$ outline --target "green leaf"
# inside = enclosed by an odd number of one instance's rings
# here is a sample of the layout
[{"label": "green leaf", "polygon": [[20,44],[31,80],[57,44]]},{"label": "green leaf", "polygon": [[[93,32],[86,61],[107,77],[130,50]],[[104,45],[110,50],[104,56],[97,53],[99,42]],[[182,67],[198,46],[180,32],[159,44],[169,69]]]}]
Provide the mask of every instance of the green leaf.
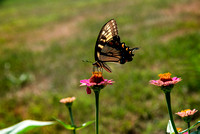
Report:
[{"label": "green leaf", "polygon": [[25,120],[21,122],[16,124],[16,125],[11,126],[11,127],[0,130],[0,134],[21,134],[26,132],[31,129],[38,127],[50,125],[54,124],[54,122],[51,122],[47,121],[49,122],[39,121],[29,120]]},{"label": "green leaf", "polygon": [[171,123],[171,120],[169,120],[167,127],[167,133],[173,134],[174,132],[174,130]]},{"label": "green leaf", "polygon": [[76,127],[76,130],[79,130],[88,126],[95,122],[96,121],[89,121],[85,123],[83,123],[80,127]]},{"label": "green leaf", "polygon": [[66,124],[60,120],[55,118],[53,118],[67,129],[70,130],[74,130],[76,128],[70,125]]},{"label": "green leaf", "polygon": [[[196,126],[196,125],[200,123],[200,121],[199,121],[193,125],[188,129],[186,129],[179,134],[183,134],[183,133],[188,131],[189,130],[190,130]],[[198,126],[197,131],[190,133],[193,134],[191,133],[196,134],[200,134],[200,130]]]}]

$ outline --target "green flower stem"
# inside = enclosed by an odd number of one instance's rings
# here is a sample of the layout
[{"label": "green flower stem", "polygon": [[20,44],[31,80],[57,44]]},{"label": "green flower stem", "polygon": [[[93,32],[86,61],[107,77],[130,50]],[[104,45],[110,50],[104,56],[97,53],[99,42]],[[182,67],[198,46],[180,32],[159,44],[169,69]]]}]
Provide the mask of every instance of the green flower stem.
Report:
[{"label": "green flower stem", "polygon": [[[72,113],[72,108],[70,107],[72,106],[68,107],[71,121],[72,126],[75,127]],[[76,134],[75,128],[73,131],[73,134]]]},{"label": "green flower stem", "polygon": [[175,124],[173,119],[171,107],[170,93],[171,92],[165,92],[166,101],[167,103],[168,111],[172,125],[172,126],[174,130],[175,134],[178,134]]},{"label": "green flower stem", "polygon": [[183,134],[183,133],[188,131],[189,130],[193,129],[194,127],[200,123],[200,121],[199,121],[193,125],[189,128],[185,130],[184,130],[179,134]]},{"label": "green flower stem", "polygon": [[[190,127],[190,122],[187,122],[188,127],[189,130]],[[188,134],[190,134],[190,129],[189,131],[188,129]]]},{"label": "green flower stem", "polygon": [[99,132],[99,127],[98,129],[99,124],[98,126],[99,122],[99,98],[100,90],[94,90],[95,95],[96,107],[96,125],[95,123],[96,127],[96,134],[100,133]]}]

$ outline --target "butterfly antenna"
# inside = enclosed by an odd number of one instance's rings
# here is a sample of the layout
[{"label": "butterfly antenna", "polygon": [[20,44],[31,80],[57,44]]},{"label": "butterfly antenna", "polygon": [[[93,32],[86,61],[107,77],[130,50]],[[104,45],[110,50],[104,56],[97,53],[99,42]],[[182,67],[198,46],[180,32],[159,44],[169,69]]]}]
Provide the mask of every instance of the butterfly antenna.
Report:
[{"label": "butterfly antenna", "polygon": [[129,50],[133,51],[140,49],[138,48],[140,47],[136,47]]}]

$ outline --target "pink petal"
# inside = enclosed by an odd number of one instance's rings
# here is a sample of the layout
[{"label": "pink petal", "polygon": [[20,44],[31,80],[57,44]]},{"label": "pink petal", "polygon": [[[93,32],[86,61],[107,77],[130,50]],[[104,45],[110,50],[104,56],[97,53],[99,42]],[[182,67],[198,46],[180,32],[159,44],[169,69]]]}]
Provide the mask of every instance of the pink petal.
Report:
[{"label": "pink petal", "polygon": [[83,83],[79,86],[85,86],[87,84],[83,84]]},{"label": "pink petal", "polygon": [[176,114],[182,117],[185,117],[194,115],[198,110],[195,109],[191,110],[190,109],[186,111],[182,111],[177,113]]},{"label": "pink petal", "polygon": [[83,83],[79,86],[92,86],[97,84],[93,83],[90,83],[89,79],[83,79],[85,80],[80,80],[80,83]]},{"label": "pink petal", "polygon": [[105,81],[101,81],[101,82],[96,85],[105,85],[107,83]]},{"label": "pink petal", "polygon": [[174,77],[173,76],[172,80],[176,80],[180,78]]},{"label": "pink petal", "polygon": [[108,79],[107,84],[108,84],[112,85],[114,82],[115,81],[109,80]]},{"label": "pink petal", "polygon": [[163,82],[163,86],[166,86],[174,84],[174,82],[172,81],[165,81],[167,82]]},{"label": "pink petal", "polygon": [[96,83],[87,83],[87,86],[90,86],[88,87],[96,85]]},{"label": "pink petal", "polygon": [[83,79],[85,80],[80,80],[80,83],[89,83],[89,79]]},{"label": "pink petal", "polygon": [[164,82],[164,86],[173,85],[179,82],[180,80],[181,82],[181,79],[176,77],[174,77],[173,76],[172,81],[168,81]]},{"label": "pink petal", "polygon": [[173,77],[172,79],[173,81],[177,81],[178,82],[182,80],[181,78]]},{"label": "pink petal", "polygon": [[158,86],[162,86],[163,84],[164,83],[160,80],[150,80],[150,84]]},{"label": "pink petal", "polygon": [[104,81],[102,81],[99,83],[97,84],[100,85],[109,85],[107,84],[113,85],[111,84],[115,82],[111,80],[104,79]]}]

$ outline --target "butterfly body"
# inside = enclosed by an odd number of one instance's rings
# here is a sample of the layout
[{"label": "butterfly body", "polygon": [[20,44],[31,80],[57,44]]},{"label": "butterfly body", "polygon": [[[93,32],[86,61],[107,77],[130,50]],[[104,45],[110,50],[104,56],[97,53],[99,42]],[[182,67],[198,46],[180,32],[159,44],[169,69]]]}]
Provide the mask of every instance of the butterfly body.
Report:
[{"label": "butterfly body", "polygon": [[126,47],[125,43],[120,41],[120,37],[118,35],[118,31],[116,21],[113,19],[112,19],[106,23],[102,28],[97,39],[95,49],[95,60],[96,62],[92,64],[98,67],[103,68],[110,73],[111,71],[110,67],[105,63],[108,62],[116,62],[122,64],[126,64],[124,63],[129,62],[133,60],[132,56],[134,56],[133,51],[139,48],[132,48],[130,49],[127,45]]}]

